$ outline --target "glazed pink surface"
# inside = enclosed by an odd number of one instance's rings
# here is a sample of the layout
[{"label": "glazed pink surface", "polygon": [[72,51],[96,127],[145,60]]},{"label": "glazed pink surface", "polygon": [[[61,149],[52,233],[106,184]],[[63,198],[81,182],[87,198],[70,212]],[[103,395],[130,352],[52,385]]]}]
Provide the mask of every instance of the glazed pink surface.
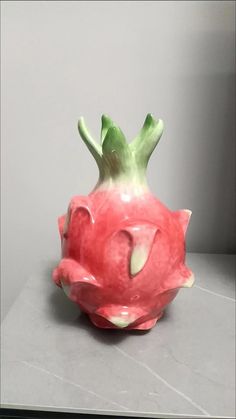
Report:
[{"label": "glazed pink surface", "polygon": [[106,328],[150,329],[161,316],[166,305],[171,302],[176,295],[180,287],[191,286],[192,278],[192,273],[185,265],[185,234],[191,212],[184,210],[172,212],[166,207],[147,190],[140,194],[133,193],[133,189],[128,190],[119,186],[111,189],[97,189],[87,197],[77,196],[71,200],[67,214],[59,218],[59,226],[62,244],[62,260],[54,271],[53,278],[58,286],[63,286],[71,300],[79,304],[80,308],[89,315],[92,321],[96,326]]}]

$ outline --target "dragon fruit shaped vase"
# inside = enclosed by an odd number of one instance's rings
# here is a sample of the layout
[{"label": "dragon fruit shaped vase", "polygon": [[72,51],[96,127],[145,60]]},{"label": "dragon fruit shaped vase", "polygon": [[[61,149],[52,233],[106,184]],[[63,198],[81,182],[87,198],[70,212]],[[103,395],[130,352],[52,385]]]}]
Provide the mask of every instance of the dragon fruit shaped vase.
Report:
[{"label": "dragon fruit shaped vase", "polygon": [[162,316],[164,308],[174,299],[180,288],[192,286],[194,280],[192,272],[185,266],[185,235],[191,213],[189,210],[171,211],[156,198],[149,190],[146,179],[146,170],[149,159],[163,132],[163,120],[155,120],[152,115],[148,114],[141,130],[137,137],[129,145],[121,131],[108,116],[102,115],[101,145],[94,141],[81,117],[78,126],[80,135],[95,159],[99,169],[99,180],[93,191],[87,196],[76,196],[72,198],[66,215],[61,216],[58,220],[62,246],[62,259],[53,272],[53,279],[58,286],[63,288],[68,297],[79,305],[80,309],[88,314],[93,324],[101,328],[150,330]]}]

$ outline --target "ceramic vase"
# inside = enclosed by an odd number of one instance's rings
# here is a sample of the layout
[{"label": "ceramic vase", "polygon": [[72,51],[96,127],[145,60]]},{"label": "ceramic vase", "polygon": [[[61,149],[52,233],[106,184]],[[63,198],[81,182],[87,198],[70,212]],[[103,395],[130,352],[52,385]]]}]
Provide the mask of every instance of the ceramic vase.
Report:
[{"label": "ceramic vase", "polygon": [[152,115],[148,114],[141,130],[134,140],[128,143],[121,129],[107,116],[102,115],[101,143],[94,141],[86,126],[83,118],[78,122],[79,133],[95,160],[99,170],[99,180],[93,191],[87,196],[75,196],[71,200],[66,214],[61,216],[58,221],[62,248],[62,259],[53,272],[53,278],[56,284],[63,289],[69,298],[79,305],[80,309],[88,315],[95,326],[102,328],[147,330],[152,328],[161,317],[165,308],[176,296],[181,287],[191,287],[194,281],[193,274],[185,264],[185,234],[190,219],[191,211],[184,209],[177,211],[171,211],[152,194],[147,184],[146,173],[148,161],[163,132],[163,120],[155,120]]}]

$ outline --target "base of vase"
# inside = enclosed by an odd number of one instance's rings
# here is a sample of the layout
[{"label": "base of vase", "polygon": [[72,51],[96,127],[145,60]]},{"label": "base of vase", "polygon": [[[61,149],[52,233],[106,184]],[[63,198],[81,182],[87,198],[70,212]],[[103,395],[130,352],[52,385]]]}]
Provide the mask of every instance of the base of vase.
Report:
[{"label": "base of vase", "polygon": [[91,321],[96,327],[106,329],[111,329],[122,330],[120,329],[127,330],[149,330],[153,328],[158,320],[163,316],[163,312],[161,312],[156,318],[149,320],[139,324],[131,324],[126,327],[120,327],[116,326],[104,318],[98,315],[94,314],[90,314],[89,317]]}]

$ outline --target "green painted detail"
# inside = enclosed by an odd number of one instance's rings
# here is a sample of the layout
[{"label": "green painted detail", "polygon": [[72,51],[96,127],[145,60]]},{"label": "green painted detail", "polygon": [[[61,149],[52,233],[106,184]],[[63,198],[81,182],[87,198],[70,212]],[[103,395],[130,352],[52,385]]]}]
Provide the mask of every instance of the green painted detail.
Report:
[{"label": "green painted detail", "polygon": [[104,183],[112,184],[118,182],[132,182],[136,184],[146,184],[146,170],[149,159],[153,151],[160,139],[164,128],[162,120],[155,120],[151,114],[148,114],[141,130],[137,137],[129,144],[120,128],[106,115],[102,115],[101,144],[99,144],[93,139],[86,126],[83,118],[79,119],[78,127],[81,137],[96,161],[99,169],[100,178],[98,186]]},{"label": "green painted detail", "polygon": [[112,316],[114,317],[109,318],[109,321],[116,326],[120,328],[124,328],[128,326],[128,325],[133,322],[129,319],[123,319],[122,317],[118,317]]},{"label": "green painted detail", "polygon": [[133,277],[134,276],[139,272],[141,271],[145,264],[147,260],[149,253],[149,249],[147,246],[143,245],[136,245],[133,250],[131,255],[130,264],[130,273]]},{"label": "green painted detail", "polygon": [[162,119],[156,121],[151,114],[148,114],[146,118],[143,126],[140,132],[130,145],[131,149],[135,154],[138,166],[145,170],[150,157],[161,137],[164,129],[164,125]]},{"label": "green painted detail", "polygon": [[95,159],[98,165],[100,172],[103,171],[102,164],[102,150],[101,146],[94,141],[86,126],[83,118],[80,118],[79,122],[78,123],[78,129],[81,137],[84,142]]},{"label": "green painted detail", "polygon": [[112,120],[106,115],[102,115],[102,119],[101,136],[101,142],[102,144],[109,128],[113,126],[114,126],[114,124]]},{"label": "green painted detail", "polygon": [[109,168],[109,171],[112,177],[115,177],[120,174],[124,173],[128,173],[130,168],[130,163],[132,156],[124,135],[119,127],[111,126],[108,130],[104,140],[102,146],[103,157],[105,161]]}]

